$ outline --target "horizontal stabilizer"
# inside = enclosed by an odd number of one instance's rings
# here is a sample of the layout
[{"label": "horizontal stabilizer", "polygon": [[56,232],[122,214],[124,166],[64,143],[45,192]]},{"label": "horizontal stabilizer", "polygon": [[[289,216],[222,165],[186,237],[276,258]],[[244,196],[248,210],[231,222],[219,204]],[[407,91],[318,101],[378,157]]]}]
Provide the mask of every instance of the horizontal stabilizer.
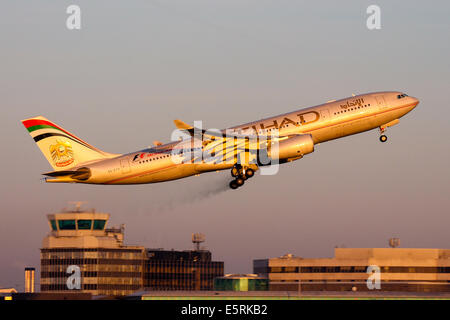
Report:
[{"label": "horizontal stabilizer", "polygon": [[64,177],[69,177],[73,179],[80,180],[88,180],[91,175],[91,171],[90,169],[86,167],[82,167],[77,170],[73,171],[68,170],[56,171],[46,173],[42,174],[44,175],[55,178]]},{"label": "horizontal stabilizer", "polygon": [[51,172],[44,173],[42,174],[48,176],[52,177],[56,177],[72,175],[77,173],[77,171],[53,171]]}]

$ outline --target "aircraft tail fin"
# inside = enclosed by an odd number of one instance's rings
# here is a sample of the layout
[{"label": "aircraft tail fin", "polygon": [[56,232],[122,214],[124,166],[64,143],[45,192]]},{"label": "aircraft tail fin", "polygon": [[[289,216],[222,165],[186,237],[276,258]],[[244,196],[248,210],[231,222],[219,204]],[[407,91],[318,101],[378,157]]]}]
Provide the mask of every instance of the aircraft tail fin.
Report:
[{"label": "aircraft tail fin", "polygon": [[55,171],[69,170],[83,163],[115,157],[116,155],[99,150],[71,133],[58,126],[42,116],[23,120],[21,121],[30,134],[48,161]]}]

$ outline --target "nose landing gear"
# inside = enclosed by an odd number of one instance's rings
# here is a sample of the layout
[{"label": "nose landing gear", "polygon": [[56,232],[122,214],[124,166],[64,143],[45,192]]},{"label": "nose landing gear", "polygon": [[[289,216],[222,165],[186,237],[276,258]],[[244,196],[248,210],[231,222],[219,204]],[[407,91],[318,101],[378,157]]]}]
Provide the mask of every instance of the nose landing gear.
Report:
[{"label": "nose landing gear", "polygon": [[386,127],[382,126],[380,128],[380,134],[381,134],[379,138],[380,142],[384,142],[383,143],[387,141],[387,137],[384,133],[386,129]]},{"label": "nose landing gear", "polygon": [[380,126],[379,128],[380,132],[380,136],[379,140],[384,143],[385,142],[387,141],[387,136],[383,134],[387,128],[395,125],[399,123],[399,119],[395,119],[385,124]]}]

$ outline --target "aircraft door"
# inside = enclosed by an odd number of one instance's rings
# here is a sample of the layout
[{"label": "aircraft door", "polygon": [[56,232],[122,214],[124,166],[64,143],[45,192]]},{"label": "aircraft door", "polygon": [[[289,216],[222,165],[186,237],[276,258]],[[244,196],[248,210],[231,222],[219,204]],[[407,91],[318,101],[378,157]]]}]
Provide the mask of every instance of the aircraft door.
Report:
[{"label": "aircraft door", "polygon": [[329,115],[329,109],[323,109],[321,110],[320,111],[320,119],[321,121],[325,121],[329,120],[330,116]]},{"label": "aircraft door", "polygon": [[128,158],[127,158],[120,160],[121,169],[123,174],[131,172],[131,170]]},{"label": "aircraft door", "polygon": [[387,106],[385,102],[384,96],[382,95],[378,96],[375,96],[375,99],[379,110],[381,110],[387,108]]}]

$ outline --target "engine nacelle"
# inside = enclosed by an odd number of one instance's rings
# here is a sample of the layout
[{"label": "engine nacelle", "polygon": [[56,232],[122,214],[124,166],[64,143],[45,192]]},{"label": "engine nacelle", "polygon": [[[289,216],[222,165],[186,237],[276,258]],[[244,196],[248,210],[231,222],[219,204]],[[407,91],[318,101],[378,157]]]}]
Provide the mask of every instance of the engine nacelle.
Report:
[{"label": "engine nacelle", "polygon": [[314,143],[311,134],[303,134],[301,135],[294,136],[282,141],[278,142],[278,157],[277,154],[276,146],[272,146],[269,156],[274,159],[278,158],[279,160],[298,159],[302,157],[306,154],[314,152]]}]

